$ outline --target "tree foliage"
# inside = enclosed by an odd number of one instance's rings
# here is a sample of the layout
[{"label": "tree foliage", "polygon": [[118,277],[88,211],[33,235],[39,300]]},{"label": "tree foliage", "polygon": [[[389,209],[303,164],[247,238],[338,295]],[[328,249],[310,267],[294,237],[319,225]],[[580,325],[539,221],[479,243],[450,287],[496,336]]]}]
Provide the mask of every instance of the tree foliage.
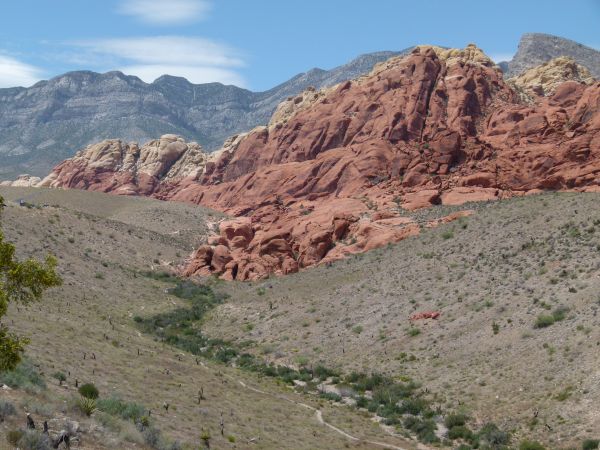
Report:
[{"label": "tree foliage", "polygon": [[[49,255],[43,263],[32,259],[20,261],[15,257],[15,245],[5,242],[3,233],[0,228],[0,321],[6,313],[10,302],[14,302],[26,305],[32,302],[40,300],[44,291],[48,288],[60,285],[62,281],[56,272],[56,259]],[[20,361],[25,346],[28,342],[28,339],[11,334],[6,326],[0,323],[0,372],[14,369]],[[0,195],[0,215],[4,206],[4,200]]]}]

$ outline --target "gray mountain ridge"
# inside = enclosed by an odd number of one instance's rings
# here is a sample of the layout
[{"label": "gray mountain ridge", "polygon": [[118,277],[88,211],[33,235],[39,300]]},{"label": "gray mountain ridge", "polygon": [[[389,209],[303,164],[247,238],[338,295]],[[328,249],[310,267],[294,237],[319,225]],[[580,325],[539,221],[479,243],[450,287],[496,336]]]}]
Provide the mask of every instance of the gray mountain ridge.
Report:
[{"label": "gray mountain ridge", "polygon": [[412,48],[399,52],[386,51],[362,55],[348,63],[330,70],[315,69],[302,73],[267,91],[254,92],[234,86],[217,83],[193,84],[184,78],[165,75],[148,84],[136,77],[114,71],[102,74],[89,71],[70,72],[47,81],[42,81],[29,88],[16,88],[0,89],[0,131],[2,138],[0,145],[0,180],[13,178],[22,173],[44,176],[55,165],[87,145],[109,138],[118,138],[128,141],[144,142],[170,132],[200,143],[207,150],[217,150],[227,137],[267,123],[275,108],[282,100],[298,94],[310,86],[318,88],[325,87],[368,73],[376,63],[386,60],[393,56],[409,52]]},{"label": "gray mountain ridge", "polygon": [[521,37],[517,51],[512,60],[508,62],[503,62],[499,64],[505,73],[507,77],[515,76],[530,68],[537,66],[559,56],[569,56],[589,70],[593,77],[600,79],[600,51],[591,48],[571,40],[549,34],[539,33],[526,33]]},{"label": "gray mountain ridge", "polygon": [[[42,81],[29,88],[0,88],[0,180],[13,179],[23,172],[44,177],[55,165],[89,144],[112,138],[143,143],[167,133],[178,134],[190,141],[197,141],[207,150],[217,150],[227,137],[267,123],[273,111],[282,100],[298,94],[310,86],[318,88],[330,86],[368,73],[374,65],[397,55],[408,54],[414,46],[401,51],[385,51],[362,55],[346,64],[330,70],[312,69],[264,92],[254,92],[234,86],[217,83],[193,84],[184,78],[165,75],[148,84],[136,77],[117,72],[99,73],[87,71],[70,72],[47,81]],[[527,33],[522,36],[517,52],[511,61],[498,63],[508,77],[558,56],[569,56],[588,68],[595,77],[600,78],[600,52],[570,40],[542,33]]]}]

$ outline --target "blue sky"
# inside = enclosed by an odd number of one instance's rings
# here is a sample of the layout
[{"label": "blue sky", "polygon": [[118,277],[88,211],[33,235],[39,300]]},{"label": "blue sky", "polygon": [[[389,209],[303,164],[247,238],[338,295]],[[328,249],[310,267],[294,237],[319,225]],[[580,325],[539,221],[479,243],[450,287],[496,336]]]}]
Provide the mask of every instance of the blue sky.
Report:
[{"label": "blue sky", "polygon": [[509,58],[515,51],[521,34],[525,32],[544,32],[569,38],[594,48],[600,48],[600,0],[490,1],[472,1],[424,0],[407,2],[399,0],[72,0],[3,0],[0,10],[0,87],[27,85],[73,70],[84,69],[98,71],[121,70],[149,82],[164,73],[186,77],[196,83],[214,81],[238,85],[255,90],[264,90],[313,67],[330,68],[346,62],[360,54],[380,50],[398,50],[417,44],[436,44],[460,48],[473,41],[497,61]]}]

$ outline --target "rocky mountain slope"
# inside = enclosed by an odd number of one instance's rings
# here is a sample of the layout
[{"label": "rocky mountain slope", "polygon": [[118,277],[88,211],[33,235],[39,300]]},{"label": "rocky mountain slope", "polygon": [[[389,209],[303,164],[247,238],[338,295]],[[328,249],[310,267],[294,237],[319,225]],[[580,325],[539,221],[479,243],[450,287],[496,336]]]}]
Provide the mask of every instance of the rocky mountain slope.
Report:
[{"label": "rocky mountain slope", "polygon": [[568,56],[589,70],[594,77],[600,78],[600,53],[599,51],[565,38],[541,33],[527,33],[522,36],[519,44],[517,52],[511,61],[501,64],[508,77],[514,77],[529,69],[561,56]]},{"label": "rocky mountain slope", "polygon": [[92,72],[71,72],[27,88],[0,89],[0,131],[3,137],[0,147],[0,179],[13,179],[20,174],[44,175],[58,162],[73,155],[74,150],[105,139],[119,138],[125,141],[147,141],[163,134],[174,133],[199,142],[210,150],[218,148],[228,136],[267,123],[276,106],[288,96],[293,96],[310,86],[324,87],[368,73],[375,63],[383,61],[402,52],[379,52],[361,56],[347,64],[328,71],[317,69],[299,75],[266,92],[253,92],[233,86],[225,86],[219,83],[194,85],[183,78],[164,76],[149,85],[135,76],[127,76],[119,72],[100,74]]},{"label": "rocky mountain slope", "polygon": [[537,96],[547,96],[552,95],[561,84],[567,81],[576,81],[588,85],[593,84],[595,80],[587,69],[570,58],[566,57],[558,57],[539,66],[527,70],[517,76],[507,80],[517,91],[525,101],[534,101]]},{"label": "rocky mountain slope", "polygon": [[[3,137],[0,147],[0,180],[13,179],[24,173],[42,177],[58,162],[73,155],[75,150],[104,139],[144,142],[165,134],[176,134],[198,142],[208,150],[218,149],[227,137],[266,124],[278,104],[289,97],[294,97],[310,86],[318,88],[327,87],[368,73],[375,64],[411,50],[407,49],[399,52],[379,52],[363,55],[345,65],[329,70],[313,69],[297,76],[265,92],[253,92],[233,86],[224,86],[218,83],[195,85],[182,78],[165,75],[149,85],[140,79],[117,72],[102,74],[90,72],[71,72],[28,88],[0,89],[0,131]],[[596,77],[600,77],[600,52],[563,38],[537,33],[523,35],[517,54],[510,63],[500,63],[509,78],[518,75],[525,70],[560,56],[567,56],[584,66]]]},{"label": "rocky mountain slope", "polygon": [[[422,225],[401,215],[402,209],[417,209],[435,204],[456,205],[471,201],[492,200],[549,190],[595,190],[600,184],[600,83],[565,82],[554,87],[553,94],[525,102],[504,78],[499,68],[478,48],[470,44],[463,50],[421,46],[405,57],[395,57],[377,66],[369,75],[318,93],[311,91],[290,101],[285,112],[268,125],[234,139],[200,170],[184,172],[190,176],[164,178],[166,167],[150,179],[114,169],[114,164],[99,163],[115,157],[118,166],[121,153],[102,153],[91,147],[77,157],[62,163],[42,182],[42,186],[74,188],[144,195],[205,205],[237,217],[221,224],[220,234],[196,251],[183,273],[190,275],[216,273],[227,279],[258,279],[272,273],[287,273],[397,241],[418,233],[422,226],[435,226],[440,220]],[[544,79],[565,74],[548,63]],[[442,222],[468,215],[468,211],[445,217]]]}]

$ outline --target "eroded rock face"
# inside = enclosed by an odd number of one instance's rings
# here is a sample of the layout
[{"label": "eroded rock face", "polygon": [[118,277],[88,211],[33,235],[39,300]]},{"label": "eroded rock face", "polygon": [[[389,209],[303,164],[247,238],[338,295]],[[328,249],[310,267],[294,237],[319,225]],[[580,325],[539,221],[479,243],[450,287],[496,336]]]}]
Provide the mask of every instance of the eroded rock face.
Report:
[{"label": "eroded rock face", "polygon": [[[401,215],[401,208],[416,209],[439,203],[457,205],[472,201],[487,201],[549,189],[597,189],[600,184],[600,82],[565,81],[526,102],[505,82],[498,67],[473,44],[463,49],[443,49],[427,46],[417,47],[408,57],[392,59],[375,67],[371,75],[339,84],[325,92],[310,91],[283,104],[270,124],[228,141],[217,158],[192,175],[170,177],[163,164],[149,164],[152,182],[134,184],[136,192],[167,200],[188,201],[228,212],[235,219],[222,223],[218,234],[193,254],[183,271],[187,275],[218,274],[224,278],[245,280],[261,278],[271,273],[284,274],[398,241],[419,232],[422,226]],[[93,176],[64,176],[67,164],[81,164],[74,161],[57,167],[52,179],[56,186],[91,188],[94,177],[111,179],[109,192],[126,193],[133,190],[131,181],[119,184],[123,165],[99,159],[100,174],[85,168],[74,172]],[[128,154],[119,147],[108,153]]]},{"label": "eroded rock face", "polygon": [[208,157],[197,143],[187,143],[180,137],[173,135],[164,135],[159,139],[151,141],[140,147],[137,143],[125,143],[120,140],[106,140],[88,147],[56,167],[52,172],[37,185],[43,187],[65,187],[107,192],[125,195],[151,195],[160,187],[174,183],[186,178],[196,179],[203,173]]},{"label": "eroded rock face", "polygon": [[567,81],[576,81],[590,86],[595,80],[586,68],[576,63],[573,59],[566,57],[558,57],[548,62],[536,67],[527,70],[521,74],[511,79],[507,80],[522,97],[526,101],[535,101],[536,96],[549,96],[555,93],[556,89],[562,84]]},{"label": "eroded rock face", "polygon": [[19,176],[16,180],[12,181],[6,181],[0,182],[0,186],[24,187],[35,187],[41,182],[41,178],[37,177],[28,174],[24,174]]}]

